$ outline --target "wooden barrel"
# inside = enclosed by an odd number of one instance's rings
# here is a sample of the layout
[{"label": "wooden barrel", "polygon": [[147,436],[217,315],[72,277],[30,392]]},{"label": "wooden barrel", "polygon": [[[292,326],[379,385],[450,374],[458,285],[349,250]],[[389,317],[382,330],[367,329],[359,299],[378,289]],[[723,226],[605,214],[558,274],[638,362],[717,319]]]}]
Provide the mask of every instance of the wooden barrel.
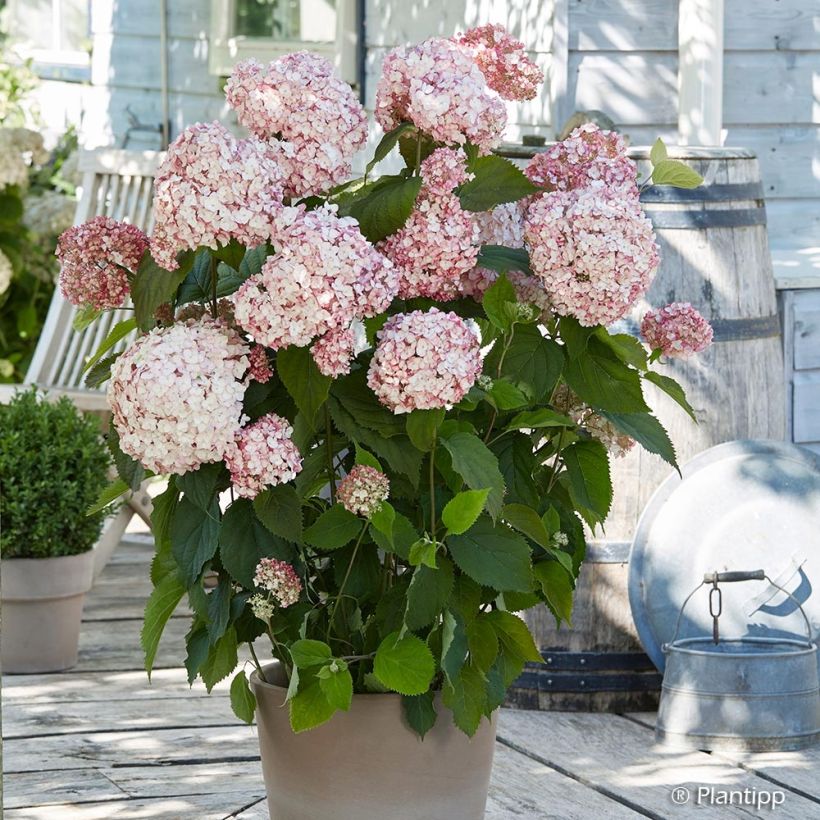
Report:
[{"label": "wooden barrel", "polygon": [[[691,190],[652,186],[642,194],[642,205],[654,224],[661,251],[661,266],[651,288],[617,329],[637,334],[640,319],[649,307],[659,307],[674,301],[690,301],[714,326],[714,345],[693,359],[654,366],[659,372],[673,377],[683,386],[699,420],[697,425],[669,398],[650,383],[643,385],[647,401],[670,434],[681,464],[717,443],[743,438],[783,440],[786,434],[784,377],[780,328],[766,228],[763,187],[755,154],[743,148],[669,148],[669,157],[685,161],[704,177],[704,186]],[[612,460],[613,506],[606,524],[605,540],[591,555],[578,580],[572,628],[556,630],[550,614],[535,608],[526,617],[545,653],[545,664],[527,670],[511,693],[511,703],[541,708],[646,709],[658,692],[645,689],[650,678],[631,617],[627,593],[628,547],[647,500],[672,470],[663,460],[636,447],[625,458]],[[604,656],[593,660],[601,668],[597,683],[588,676],[566,676],[564,690],[554,690],[560,679],[548,672],[557,663],[588,667],[593,659],[582,655],[586,652]],[[649,149],[630,149],[644,180],[650,175]],[[504,153],[521,160],[540,149],[516,147]]]}]

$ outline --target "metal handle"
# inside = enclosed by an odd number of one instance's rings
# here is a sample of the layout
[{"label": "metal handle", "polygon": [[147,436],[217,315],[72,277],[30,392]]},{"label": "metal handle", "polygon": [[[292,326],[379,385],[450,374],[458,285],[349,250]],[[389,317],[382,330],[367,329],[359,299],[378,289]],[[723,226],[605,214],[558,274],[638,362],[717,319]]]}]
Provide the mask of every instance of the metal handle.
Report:
[{"label": "metal handle", "polygon": [[[751,580],[765,580],[792,600],[797,606],[803,617],[807,632],[807,642],[811,647],[813,638],[811,624],[807,615],[801,604],[794,595],[775,582],[762,569],[753,571],[736,571],[705,573],[703,581],[692,590],[685,600],[679,611],[674,634],[672,640],[664,644],[664,649],[672,644],[677,640],[684,611],[690,600],[702,586],[711,585],[716,589],[718,581],[733,582]],[[710,609],[712,604],[712,600],[710,595]],[[716,621],[716,615],[712,612],[713,617]],[[720,615],[721,609],[716,613]]]},{"label": "metal handle", "polygon": [[761,569],[752,571],[734,571],[706,573],[704,576],[704,584],[713,584],[719,582],[740,582],[754,580],[765,580],[766,576],[765,571]]}]

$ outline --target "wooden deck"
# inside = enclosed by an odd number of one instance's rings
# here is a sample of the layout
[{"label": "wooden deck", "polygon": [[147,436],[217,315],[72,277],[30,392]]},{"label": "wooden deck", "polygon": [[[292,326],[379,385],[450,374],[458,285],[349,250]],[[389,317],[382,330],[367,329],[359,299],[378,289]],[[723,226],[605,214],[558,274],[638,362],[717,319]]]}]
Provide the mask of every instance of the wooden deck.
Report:
[{"label": "wooden deck", "polygon": [[[199,683],[190,691],[178,659],[188,619],[183,615],[173,618],[160,648],[156,670],[150,687],[142,670],[139,637],[142,606],[150,588],[147,579],[150,544],[127,542],[120,547],[87,600],[78,667],[62,675],[7,676],[2,682],[5,780],[5,818],[56,820],[151,818],[268,820],[254,729],[238,723],[231,712],[224,683],[210,698]],[[804,820],[820,817],[820,751],[740,755],[675,752],[653,747],[652,715],[545,713],[504,710],[500,724],[493,779],[487,813],[488,820],[532,820],[550,818],[619,820],[625,818],[751,817]],[[784,803],[773,810],[763,807],[694,805],[698,785],[724,790],[783,791]],[[689,787],[693,800],[679,807],[672,800],[673,788]]]}]

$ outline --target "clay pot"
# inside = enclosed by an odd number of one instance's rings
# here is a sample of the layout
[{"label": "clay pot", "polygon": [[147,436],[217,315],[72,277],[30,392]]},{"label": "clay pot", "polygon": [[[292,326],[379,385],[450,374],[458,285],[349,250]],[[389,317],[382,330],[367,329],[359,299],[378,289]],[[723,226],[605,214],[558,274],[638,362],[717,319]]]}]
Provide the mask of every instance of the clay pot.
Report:
[{"label": "clay pot", "polygon": [[[285,687],[262,682],[255,671],[250,679],[257,701],[256,715],[261,755],[271,820],[314,820],[321,818],[345,820],[483,820],[494,752],[496,720],[483,721],[472,740],[454,726],[450,711],[438,704],[439,719],[422,741],[404,722],[399,694],[355,694],[349,712],[337,712],[327,724],[295,735],[290,728]],[[284,684],[284,676],[278,662],[264,668],[266,680]]]},{"label": "clay pot", "polygon": [[0,568],[0,595],[2,599],[2,631],[0,635],[0,647],[3,673],[36,673],[60,671],[74,666],[77,662],[79,637],[84,597],[92,585],[94,561],[93,549],[81,554],[48,558],[19,558],[3,559]]}]

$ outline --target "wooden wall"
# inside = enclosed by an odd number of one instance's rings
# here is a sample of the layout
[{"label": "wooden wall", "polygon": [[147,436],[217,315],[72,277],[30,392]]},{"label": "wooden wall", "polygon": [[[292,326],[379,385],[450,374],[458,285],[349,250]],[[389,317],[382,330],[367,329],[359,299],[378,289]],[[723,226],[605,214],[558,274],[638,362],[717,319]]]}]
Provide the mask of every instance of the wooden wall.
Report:
[{"label": "wooden wall", "polygon": [[[552,77],[551,89],[534,102],[510,105],[510,138],[517,141],[523,133],[553,134],[553,118],[561,122],[575,109],[599,108],[612,117],[637,145],[660,135],[674,143],[677,117],[677,0],[366,0],[367,105],[372,108],[381,62],[390,47],[435,34],[445,36],[483,22],[502,22],[533,49],[531,55]],[[820,9],[817,0],[726,0],[724,118],[728,144],[750,147],[759,154],[767,196],[771,233],[775,245],[816,245],[820,227]],[[83,113],[82,133],[88,145],[119,144],[127,126],[126,107],[130,105],[141,121],[157,124],[161,121],[159,23],[157,0],[96,0],[92,4],[93,60],[90,86],[47,82],[41,92],[43,110],[53,128]],[[172,0],[169,4],[169,70],[172,137],[191,121],[230,118],[220,92],[220,80],[207,72],[210,0]],[[128,144],[134,147],[154,147],[157,138],[144,134]]]}]

